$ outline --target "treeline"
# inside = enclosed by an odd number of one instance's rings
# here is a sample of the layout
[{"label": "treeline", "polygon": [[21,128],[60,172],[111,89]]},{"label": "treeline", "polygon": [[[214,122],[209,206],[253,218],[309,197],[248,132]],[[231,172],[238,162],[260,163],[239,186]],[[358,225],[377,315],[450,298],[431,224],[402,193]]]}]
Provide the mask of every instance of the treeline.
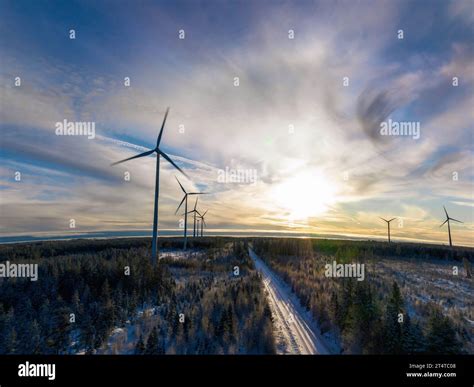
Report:
[{"label": "treeline", "polygon": [[311,241],[314,251],[321,254],[362,257],[372,257],[374,256],[388,258],[398,258],[409,257],[415,259],[452,259],[460,261],[466,259],[472,263],[474,260],[474,249],[469,247],[460,247],[456,246],[452,247],[439,245],[435,245],[416,243],[402,243],[398,242],[389,244],[389,243],[377,241],[355,241],[335,240],[313,239]]},{"label": "treeline", "polygon": [[[256,251],[279,275],[283,280],[289,284],[305,308],[311,311],[319,325],[322,334],[336,339],[342,353],[365,354],[407,354],[416,353],[451,354],[464,352],[462,342],[453,322],[434,304],[427,304],[428,318],[423,321],[411,319],[397,283],[393,281],[386,292],[369,278],[359,282],[354,278],[327,278],[324,273],[324,265],[335,258],[338,262],[361,263],[361,256],[351,243],[335,241],[336,248],[329,249],[331,242],[323,242],[325,253],[324,257],[318,251],[308,250],[308,240],[291,239],[283,240],[253,240],[253,245]],[[299,255],[302,250],[305,254]]]},{"label": "treeline", "polygon": [[[131,249],[142,249],[149,252],[151,248],[151,238],[117,238],[115,239],[75,239],[64,241],[44,241],[25,243],[4,244],[0,246],[0,262],[8,260],[48,258],[58,256],[78,254],[96,254],[107,250],[114,249],[124,250]],[[222,248],[228,244],[232,239],[228,237],[217,237],[207,238],[202,238],[188,239],[188,248],[193,249]],[[174,237],[160,237],[158,240],[158,246],[160,250],[167,249],[178,249],[183,247],[182,238]]]},{"label": "treeline", "polygon": [[299,257],[307,257],[313,255],[313,245],[311,239],[289,238],[254,238],[251,242],[255,249],[262,251],[270,255],[274,255],[290,257],[292,256]]},{"label": "treeline", "polygon": [[313,255],[314,253],[353,258],[370,257],[399,258],[408,257],[416,259],[452,259],[460,261],[466,259],[472,264],[474,261],[474,248],[457,246],[451,247],[447,246],[416,243],[402,243],[398,242],[389,244],[385,242],[373,241],[359,241],[320,239],[307,238],[254,238],[253,243],[263,247],[268,252],[272,254],[278,254],[288,256],[306,256]]}]

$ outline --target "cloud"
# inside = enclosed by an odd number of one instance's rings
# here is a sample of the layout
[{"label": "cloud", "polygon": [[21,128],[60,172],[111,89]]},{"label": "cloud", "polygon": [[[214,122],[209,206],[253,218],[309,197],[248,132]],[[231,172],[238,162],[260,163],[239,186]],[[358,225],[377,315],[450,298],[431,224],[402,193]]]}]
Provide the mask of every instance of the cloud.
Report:
[{"label": "cloud", "polygon": [[449,9],[450,15],[456,19],[464,22],[467,26],[472,28],[474,21],[474,10],[473,6],[472,1],[468,0],[459,0],[455,1],[451,1],[449,4]]},{"label": "cloud", "polygon": [[[114,181],[118,178],[112,174],[110,168],[100,167],[96,166],[93,162],[87,162],[88,158],[86,156],[91,154],[91,147],[87,147],[87,152],[78,152],[76,147],[65,146],[56,142],[57,146],[52,148],[43,146],[35,146],[34,143],[28,142],[28,138],[23,138],[23,143],[17,142],[4,138],[2,141],[2,147],[7,150],[16,154],[20,158],[32,159],[36,161],[51,164],[55,166],[59,165],[61,168],[70,169],[73,173],[87,175],[101,180]],[[65,148],[69,149],[67,153],[62,150]]]},{"label": "cloud", "polygon": [[[383,234],[370,219],[376,205],[401,216],[409,203],[429,222],[442,201],[462,202],[472,196],[472,173],[467,172],[472,155],[467,130],[472,122],[472,78],[468,70],[473,58],[468,43],[454,41],[451,52],[431,52],[424,56],[407,44],[402,54],[394,55],[401,45],[395,34],[406,3],[384,2],[370,5],[345,1],[340,3],[289,4],[281,7],[254,6],[266,18],[232,19],[237,25],[220,26],[225,32],[237,31],[231,45],[224,36],[216,36],[215,27],[202,14],[195,26],[192,13],[170,18],[164,25],[158,22],[172,11],[147,5],[138,30],[125,23],[116,36],[135,36],[133,56],[123,56],[117,64],[103,69],[95,63],[112,63],[115,46],[99,48],[98,41],[83,42],[77,49],[83,54],[93,54],[94,63],[69,64],[67,57],[46,58],[39,68],[25,62],[16,63],[13,54],[7,63],[2,92],[2,147],[6,152],[6,176],[2,178],[2,208],[11,226],[2,232],[30,232],[62,230],[71,216],[77,217],[80,230],[150,228],[153,200],[155,159],[151,157],[111,167],[110,163],[153,147],[167,106],[172,106],[161,146],[192,178],[183,181],[189,189],[205,189],[213,194],[201,199],[203,208],[210,208],[208,224],[218,228],[287,230],[289,209],[275,206],[270,195],[275,186],[306,170],[324,174],[336,200],[322,216],[312,217],[291,226],[291,231],[338,233]],[[172,214],[182,197],[174,179],[176,171],[165,162],[161,164],[160,227],[177,229],[179,218]],[[421,140],[385,138],[379,135],[380,122],[391,116],[422,122]],[[96,140],[53,136],[54,122],[65,118],[96,121]],[[257,170],[257,185],[217,183],[218,170],[227,168]],[[19,186],[11,181],[12,171],[19,166],[27,178]],[[9,87],[16,68],[23,74],[24,87]],[[175,35],[178,20],[187,29],[187,40],[179,42]],[[403,231],[405,236],[421,231],[421,224],[411,223]],[[459,74],[461,85],[457,90],[449,85],[452,74]],[[460,172],[461,181],[447,183],[454,169]],[[131,75],[131,87],[123,86],[123,76]],[[295,29],[295,40],[288,39],[289,28]],[[345,75],[351,80],[348,88],[341,84]],[[131,174],[131,182],[124,181],[124,172]],[[151,36],[156,36],[160,43],[153,46]],[[234,77],[239,77],[239,87],[234,87]],[[138,40],[144,30],[151,34]],[[439,236],[423,233],[424,238]]]}]

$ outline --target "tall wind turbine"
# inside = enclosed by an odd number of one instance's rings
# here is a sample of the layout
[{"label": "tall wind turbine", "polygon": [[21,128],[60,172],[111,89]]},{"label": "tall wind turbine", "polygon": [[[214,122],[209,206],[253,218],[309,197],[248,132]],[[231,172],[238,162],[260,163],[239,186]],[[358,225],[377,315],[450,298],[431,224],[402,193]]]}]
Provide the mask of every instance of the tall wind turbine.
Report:
[{"label": "tall wind turbine", "polygon": [[396,219],[397,218],[393,218],[389,220],[383,219],[385,218],[379,218],[381,219],[387,223],[388,231],[388,243],[391,243],[390,234],[390,222]]},{"label": "tall wind turbine", "polygon": [[188,196],[205,194],[205,192],[190,192],[188,193],[184,188],[176,176],[176,179],[184,194],[183,198],[176,210],[175,213],[176,215],[184,201],[185,205],[185,210],[184,214],[185,218],[184,233],[184,245],[183,249],[186,250],[187,242],[187,219],[188,213],[187,209],[188,201]]},{"label": "tall wind turbine", "polygon": [[147,156],[156,153],[156,175],[155,184],[154,207],[153,225],[152,248],[152,264],[155,265],[157,260],[157,239],[158,217],[159,182],[160,162],[160,156],[161,156],[170,163],[184,175],[187,176],[171,159],[170,157],[159,148],[165,124],[169,111],[169,106],[166,111],[160,131],[157,140],[156,147],[152,150],[121,160],[110,165],[115,165],[134,159]]},{"label": "tall wind turbine", "polygon": [[439,226],[442,227],[446,222],[448,225],[449,245],[452,247],[452,241],[450,227],[450,221],[456,221],[454,222],[464,223],[460,221],[450,217],[449,216],[445,207],[446,206],[443,206],[446,216],[446,220]]},{"label": "tall wind turbine", "polygon": [[207,209],[203,214],[200,214],[198,211],[198,216],[200,217],[201,221],[201,237],[203,237],[203,226],[206,226],[207,228],[207,224],[205,222],[205,216],[208,211]]}]

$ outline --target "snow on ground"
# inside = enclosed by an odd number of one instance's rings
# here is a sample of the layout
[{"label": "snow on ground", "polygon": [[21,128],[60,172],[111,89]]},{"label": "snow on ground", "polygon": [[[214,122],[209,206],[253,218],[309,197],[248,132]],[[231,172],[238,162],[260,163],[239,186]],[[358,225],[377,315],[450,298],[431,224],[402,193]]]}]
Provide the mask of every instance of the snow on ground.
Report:
[{"label": "snow on ground", "polygon": [[[437,261],[431,261],[427,260],[421,261],[411,260],[396,259],[377,262],[377,265],[373,267],[374,271],[372,274],[377,281],[381,283],[391,283],[395,278],[399,284],[409,304],[418,301],[422,304],[433,302],[441,306],[448,312],[450,309],[455,310],[461,310],[469,316],[472,312],[474,305],[472,299],[472,295],[474,291],[474,284],[471,279],[466,278],[462,264],[458,261],[451,260]],[[461,267],[458,275],[453,275],[453,266]]]},{"label": "snow on ground", "polygon": [[135,345],[144,327],[147,327],[146,331],[150,330],[155,324],[155,322],[158,317],[158,308],[154,307],[146,307],[146,308],[138,310],[133,323],[128,319],[124,327],[115,327],[111,332],[104,346],[95,352],[99,354],[133,354],[135,350]]},{"label": "snow on ground", "polygon": [[203,257],[205,253],[201,250],[191,249],[189,249],[185,251],[181,249],[166,249],[168,250],[163,250],[159,252],[159,256],[158,258],[159,260],[163,259],[176,260],[194,258],[199,258]]},{"label": "snow on ground", "polygon": [[274,320],[275,332],[275,336],[277,343],[277,352],[281,354],[330,354],[331,352],[321,336],[318,332],[317,325],[310,315],[301,305],[297,297],[291,291],[288,285],[282,281],[249,247],[249,253],[257,269],[261,274]]}]

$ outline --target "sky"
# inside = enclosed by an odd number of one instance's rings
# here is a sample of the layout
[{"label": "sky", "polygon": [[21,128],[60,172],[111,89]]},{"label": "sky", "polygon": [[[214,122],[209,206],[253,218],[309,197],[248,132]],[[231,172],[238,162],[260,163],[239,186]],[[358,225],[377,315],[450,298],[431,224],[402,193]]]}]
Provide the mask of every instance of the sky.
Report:
[{"label": "sky", "polygon": [[[473,158],[474,86],[474,6],[472,1],[216,1],[55,1],[44,2],[0,0],[0,237],[18,235],[63,235],[82,232],[151,230],[156,159],[153,155],[112,167],[111,163],[153,148],[167,107],[170,111],[160,147],[190,176],[186,178],[163,159],[160,174],[159,230],[181,230],[183,212],[174,213],[182,197],[175,175],[187,190],[210,192],[199,199],[198,210],[207,212],[207,232],[265,232],[269,235],[344,236],[367,238],[386,238],[386,224],[378,217],[393,218],[392,239],[447,244],[444,205],[450,216],[463,222],[451,224],[454,244],[474,246]],[[65,121],[95,123],[95,137],[57,135],[56,124]],[[418,135],[384,135],[381,124],[389,122],[419,128]]]}]

